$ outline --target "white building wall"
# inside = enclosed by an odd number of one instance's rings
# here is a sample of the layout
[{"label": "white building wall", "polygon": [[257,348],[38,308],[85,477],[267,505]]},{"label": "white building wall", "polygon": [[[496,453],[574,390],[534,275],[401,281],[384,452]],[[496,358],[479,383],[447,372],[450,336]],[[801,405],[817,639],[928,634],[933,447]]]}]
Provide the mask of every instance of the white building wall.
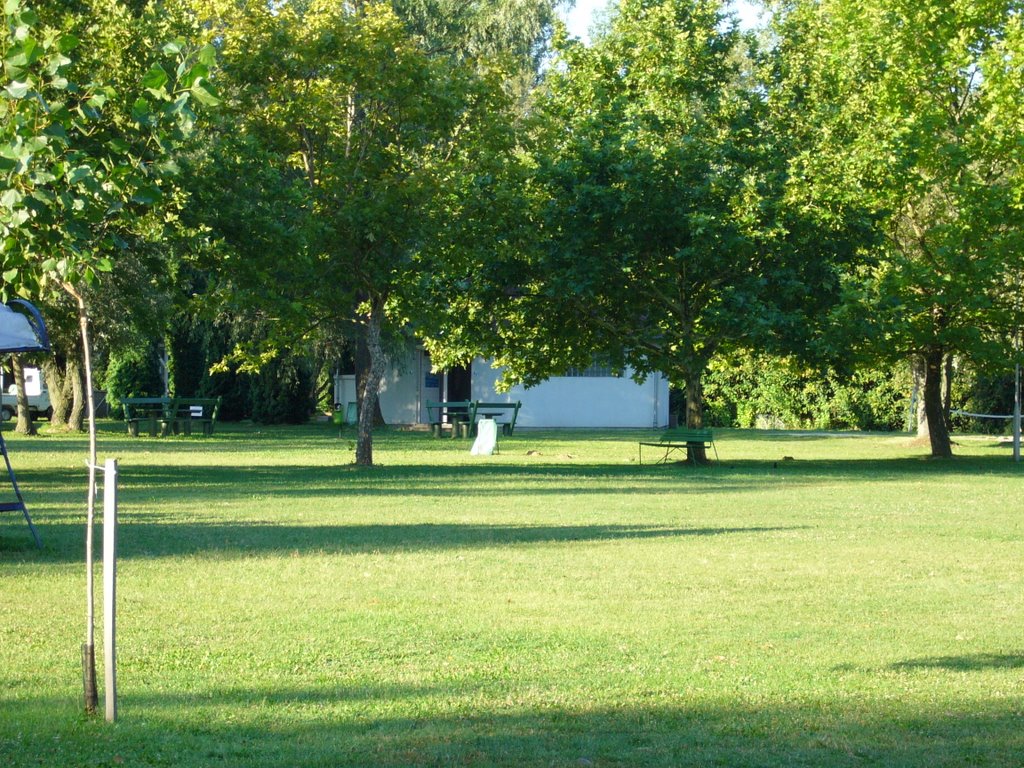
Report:
[{"label": "white building wall", "polygon": [[667,380],[659,375],[653,375],[639,385],[628,376],[618,377],[555,377],[528,389],[518,386],[505,393],[496,394],[494,386],[502,372],[486,361],[478,359],[473,362],[472,375],[473,399],[500,402],[522,401],[516,427],[623,427],[638,428],[667,427],[669,419]]},{"label": "white building wall", "polygon": [[[653,375],[639,385],[627,375],[622,377],[556,377],[528,389],[518,386],[500,395],[494,388],[502,372],[481,358],[472,363],[472,399],[493,402],[523,402],[517,420],[517,427],[580,427],[665,428],[669,420],[669,397],[667,380],[659,375]],[[379,403],[386,423],[395,425],[427,423],[425,401],[442,399],[437,374],[431,373],[429,359],[421,349],[411,347],[405,360],[393,361],[382,383]],[[336,391],[344,390],[338,377]]]},{"label": "white building wall", "polygon": [[379,398],[382,415],[387,424],[414,424],[423,422],[422,385],[425,373],[422,369],[422,351],[417,348],[410,348],[405,358],[401,360],[392,360],[382,382]]}]

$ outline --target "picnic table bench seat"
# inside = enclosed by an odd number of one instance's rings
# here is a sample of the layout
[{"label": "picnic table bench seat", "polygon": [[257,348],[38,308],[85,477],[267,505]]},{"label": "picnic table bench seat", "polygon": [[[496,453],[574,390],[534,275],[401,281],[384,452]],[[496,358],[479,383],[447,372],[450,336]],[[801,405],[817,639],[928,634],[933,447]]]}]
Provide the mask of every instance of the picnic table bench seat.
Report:
[{"label": "picnic table bench seat", "polygon": [[499,422],[503,435],[510,436],[514,430],[519,411],[522,405],[521,401],[511,402],[492,402],[476,401],[476,415],[477,421],[481,418],[493,418],[508,415],[508,420]]},{"label": "picnic table bench seat", "polygon": [[639,441],[639,464],[643,464],[643,450],[645,446],[661,451],[661,457],[654,463],[659,464],[666,463],[676,451],[686,450],[689,459],[689,448],[696,446],[700,446],[714,450],[716,460],[718,460],[717,448],[715,446],[712,430],[706,429],[675,428],[667,431],[656,441]]},{"label": "picnic table bench seat", "polygon": [[186,436],[190,436],[197,427],[203,436],[208,436],[213,433],[223,398],[187,397],[175,398],[172,410],[172,428],[175,434],[183,432]]},{"label": "picnic table bench seat", "polygon": [[158,434],[164,435],[169,433],[171,426],[170,415],[173,409],[173,398],[163,397],[134,397],[120,399],[124,410],[125,420],[129,434],[135,438],[139,435],[140,429],[154,437]]},{"label": "picnic table bench seat", "polygon": [[152,437],[183,433],[190,437],[196,427],[204,437],[212,434],[218,416],[222,398],[180,397],[136,397],[122,399],[128,432],[131,436],[137,437],[142,430]]},{"label": "picnic table bench seat", "polygon": [[440,436],[446,423],[452,426],[452,437],[467,437],[475,433],[478,422],[481,418],[505,419],[499,423],[503,434],[507,436],[513,433],[519,412],[522,406],[521,401],[511,402],[464,401],[427,401],[426,405],[429,425],[434,436]]},{"label": "picnic table bench seat", "polygon": [[435,437],[441,437],[443,426],[446,422],[452,426],[452,438],[468,437],[471,425],[476,422],[476,402],[466,400],[464,401],[427,401],[426,405],[428,416],[428,422]]}]

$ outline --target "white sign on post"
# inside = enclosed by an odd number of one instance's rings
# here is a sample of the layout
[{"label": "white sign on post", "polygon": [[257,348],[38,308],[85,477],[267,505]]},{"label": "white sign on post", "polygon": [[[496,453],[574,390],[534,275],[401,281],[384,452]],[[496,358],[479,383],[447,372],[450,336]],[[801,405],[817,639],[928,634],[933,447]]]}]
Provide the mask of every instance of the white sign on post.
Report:
[{"label": "white sign on post", "polygon": [[482,418],[477,423],[477,437],[471,449],[471,455],[491,455],[495,452],[497,444],[497,424],[493,419],[487,418]]}]

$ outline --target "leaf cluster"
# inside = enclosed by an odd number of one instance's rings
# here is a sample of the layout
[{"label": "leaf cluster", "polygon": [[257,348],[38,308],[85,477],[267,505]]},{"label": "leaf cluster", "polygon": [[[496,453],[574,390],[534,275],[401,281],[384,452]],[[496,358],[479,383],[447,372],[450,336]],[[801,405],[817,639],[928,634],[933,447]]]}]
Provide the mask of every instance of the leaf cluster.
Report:
[{"label": "leaf cluster", "polygon": [[804,145],[791,164],[793,175],[804,180],[795,190],[808,206],[839,209],[853,204],[871,212],[881,239],[872,244],[873,268],[850,274],[848,320],[863,331],[866,352],[891,356],[919,353],[928,348],[947,348],[985,360],[1005,356],[1007,335],[1021,322],[1014,276],[1021,274],[1020,186],[1022,120],[1019,109],[1021,4],[1015,0],[897,2],[876,0],[847,2],[795,2],[777,10],[778,77],[771,92],[775,107]]},{"label": "leaf cluster", "polygon": [[222,126],[195,176],[212,181],[201,191],[207,223],[222,237],[224,247],[210,266],[223,307],[266,313],[278,325],[282,338],[358,322],[363,302],[387,303],[399,326],[410,317],[422,272],[430,267],[433,251],[456,219],[455,209],[480,159],[496,156],[511,101],[504,71],[485,62],[437,55],[425,47],[386,3],[368,3],[356,10],[325,1],[269,9],[260,3],[228,5],[209,23],[224,66]]},{"label": "leaf cluster", "polygon": [[0,199],[0,254],[6,293],[39,294],[54,287],[90,284],[100,272],[111,271],[113,258],[126,247],[128,231],[142,232],[156,223],[146,216],[154,205],[173,196],[175,166],[170,152],[194,131],[194,102],[213,104],[217,99],[208,80],[213,50],[192,51],[182,42],[171,43],[162,52],[164,63],[154,62],[131,94],[113,86],[100,69],[87,74],[73,61],[90,39],[49,26],[17,0],[7,0],[4,10],[5,25],[0,40],[4,79],[0,91],[0,167],[4,191]]},{"label": "leaf cluster", "polygon": [[[826,217],[794,201],[786,158],[790,149],[751,73],[745,38],[727,24],[715,2],[626,0],[606,33],[591,46],[564,40],[533,119],[529,161],[513,172],[531,232],[495,258],[464,280],[471,298],[457,300],[484,352],[506,366],[507,379],[533,383],[573,366],[586,367],[594,357],[642,376],[656,371],[667,373],[678,383],[698,376],[712,356],[743,344],[808,352],[818,317],[839,295],[839,269],[853,258],[852,247],[840,245],[857,226],[852,216]],[[456,318],[431,343],[432,352],[443,357],[445,350],[469,351],[469,339]]]}]

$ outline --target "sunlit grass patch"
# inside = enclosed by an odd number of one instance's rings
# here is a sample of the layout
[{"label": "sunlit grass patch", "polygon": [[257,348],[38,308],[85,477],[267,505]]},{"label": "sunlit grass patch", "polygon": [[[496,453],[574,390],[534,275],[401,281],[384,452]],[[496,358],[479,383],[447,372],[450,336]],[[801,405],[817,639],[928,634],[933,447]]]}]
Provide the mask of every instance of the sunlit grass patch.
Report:
[{"label": "sunlit grass patch", "polygon": [[1024,750],[1022,527],[1016,504],[1021,475],[1006,448],[984,440],[964,441],[954,462],[930,462],[902,436],[716,433],[721,463],[707,467],[637,465],[638,432],[517,431],[493,458],[469,456],[469,443],[389,430],[379,435],[374,469],[351,467],[351,437],[325,425],[271,429],[227,426],[211,438],[130,439],[108,424],[100,450],[121,462],[120,666],[122,719],[113,727],[80,716],[79,646],[84,629],[83,571],[84,442],[76,437],[10,438],[11,455],[45,545],[40,552],[13,514],[0,522],[0,764],[21,765],[778,765],[1017,765]]}]

